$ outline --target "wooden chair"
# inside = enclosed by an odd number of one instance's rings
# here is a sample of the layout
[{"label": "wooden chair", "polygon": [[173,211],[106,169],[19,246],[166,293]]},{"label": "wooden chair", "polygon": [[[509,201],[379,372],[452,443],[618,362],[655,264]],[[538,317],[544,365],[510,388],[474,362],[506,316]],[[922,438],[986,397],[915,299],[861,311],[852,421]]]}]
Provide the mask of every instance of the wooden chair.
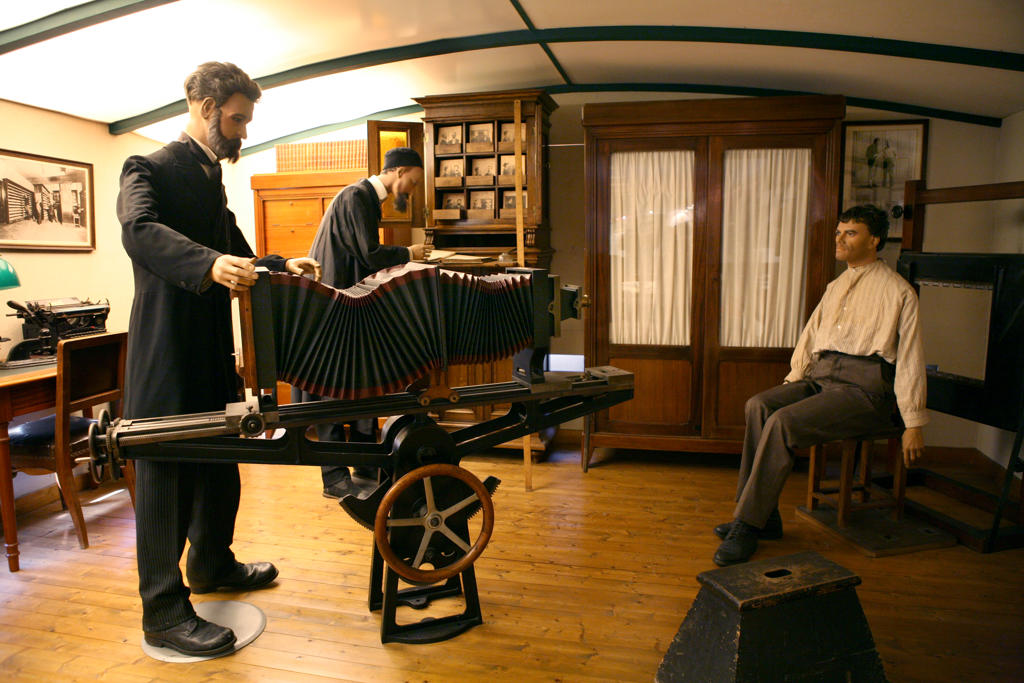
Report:
[{"label": "wooden chair", "polygon": [[[12,469],[30,474],[56,473],[58,484],[63,501],[71,516],[81,547],[88,548],[88,537],[73,471],[77,464],[89,463],[90,474],[97,485],[102,474],[90,462],[86,433],[92,420],[93,405],[110,402],[112,415],[117,415],[124,381],[127,334],[122,332],[85,336],[60,341],[57,350],[56,414],[9,429]],[[134,506],[134,473],[129,466],[124,472]],[[81,417],[72,414],[78,411],[84,412]]]},{"label": "wooden chair", "polygon": [[[889,430],[841,441],[840,475],[838,480],[823,480],[825,465],[825,444],[818,444],[810,447],[810,458],[806,510],[813,511],[822,503],[826,503],[835,509],[837,525],[841,528],[847,527],[852,512],[859,510],[893,508],[895,520],[902,519],[905,499],[906,471],[902,455],[901,439],[903,428],[901,424]],[[887,452],[893,477],[893,488],[888,491],[872,484],[871,463],[871,452],[873,441],[887,439]],[[858,455],[861,463],[860,474],[856,477],[856,462]],[[853,500],[855,492],[860,494],[859,502]]]}]

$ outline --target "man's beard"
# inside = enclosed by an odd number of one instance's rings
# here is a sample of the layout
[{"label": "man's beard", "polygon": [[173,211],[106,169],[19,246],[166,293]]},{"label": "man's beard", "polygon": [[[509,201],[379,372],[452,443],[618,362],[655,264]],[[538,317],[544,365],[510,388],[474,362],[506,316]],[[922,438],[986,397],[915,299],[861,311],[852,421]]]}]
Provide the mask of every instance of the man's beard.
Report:
[{"label": "man's beard", "polygon": [[408,193],[398,193],[394,195],[393,207],[399,212],[403,213],[406,211],[408,204]]},{"label": "man's beard", "polygon": [[218,106],[214,111],[208,123],[208,138],[209,146],[218,159],[226,159],[231,163],[237,162],[240,156],[241,139],[230,140],[223,136],[220,126],[221,120],[221,110]]}]

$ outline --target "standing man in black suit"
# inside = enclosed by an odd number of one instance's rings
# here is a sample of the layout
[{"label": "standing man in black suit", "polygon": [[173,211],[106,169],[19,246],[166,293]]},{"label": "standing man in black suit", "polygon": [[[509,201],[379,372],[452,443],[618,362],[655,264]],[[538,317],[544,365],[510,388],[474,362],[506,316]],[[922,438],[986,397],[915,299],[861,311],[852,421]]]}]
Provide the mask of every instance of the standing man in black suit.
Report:
[{"label": "standing man in black suit", "polygon": [[[238,379],[234,369],[229,291],[247,289],[256,281],[255,265],[319,277],[319,264],[308,258],[286,260],[276,255],[256,260],[226,203],[219,160],[236,161],[261,88],[234,64],[211,62],[202,65],[184,82],[190,118],[180,139],[149,155],[129,157],[123,166],[117,208],[124,246],[133,263],[135,289],[129,328],[124,407],[126,419],[221,410],[238,399]],[[230,548],[240,495],[239,471],[235,464],[139,460],[136,464],[137,558],[146,642],[200,657],[229,651],[236,640],[232,631],[196,616],[178,566],[187,537],[190,544],[186,567],[191,592],[204,593],[220,589],[248,590],[270,584],[279,572],[270,562],[239,564]]]},{"label": "standing man in black suit", "polygon": [[[378,234],[382,214],[381,205],[389,195],[394,195],[396,210],[405,211],[409,196],[423,180],[423,162],[418,152],[409,147],[397,147],[386,152],[381,173],[349,185],[336,195],[324,215],[308,255],[323,265],[323,282],[335,288],[347,288],[379,270],[424,257],[424,245],[401,246],[380,244]],[[349,494],[358,495],[366,490],[359,485],[372,486],[376,481],[376,471],[368,468],[355,468],[355,476],[363,482],[354,482],[347,466],[322,466],[323,496],[340,499]],[[348,422],[349,433],[346,437],[345,424],[317,424],[318,438],[322,441],[376,442],[376,420],[367,419]],[[321,397],[293,389],[293,401],[316,401]]]}]

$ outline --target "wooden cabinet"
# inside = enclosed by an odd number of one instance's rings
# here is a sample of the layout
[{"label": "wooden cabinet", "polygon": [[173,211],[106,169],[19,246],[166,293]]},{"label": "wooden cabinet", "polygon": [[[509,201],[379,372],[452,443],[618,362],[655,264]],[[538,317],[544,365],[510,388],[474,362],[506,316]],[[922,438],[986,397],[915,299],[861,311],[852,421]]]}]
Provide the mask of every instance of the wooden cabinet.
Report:
[{"label": "wooden cabinet", "polygon": [[585,105],[587,288],[595,302],[586,324],[587,365],[613,365],[635,373],[635,399],[596,416],[590,444],[598,446],[737,453],[742,443],[746,398],[783,381],[795,340],[834,272],[833,234],[838,211],[840,123],[846,108],[842,97],[821,96]]},{"label": "wooden cabinet", "polygon": [[260,174],[253,175],[250,183],[254,193],[257,255],[278,254],[287,258],[303,257],[307,255],[324,213],[336,194],[348,185],[366,176],[364,170],[350,171],[319,171],[288,173]]},{"label": "wooden cabinet", "polygon": [[426,242],[434,248],[494,259],[503,253],[515,253],[517,246],[516,205],[517,201],[515,124],[517,102],[519,108],[521,177],[525,266],[548,267],[551,259],[550,230],[547,220],[546,148],[549,125],[548,116],[556,106],[553,100],[541,90],[512,91],[425,97],[415,99],[424,109],[424,155],[427,213]]}]

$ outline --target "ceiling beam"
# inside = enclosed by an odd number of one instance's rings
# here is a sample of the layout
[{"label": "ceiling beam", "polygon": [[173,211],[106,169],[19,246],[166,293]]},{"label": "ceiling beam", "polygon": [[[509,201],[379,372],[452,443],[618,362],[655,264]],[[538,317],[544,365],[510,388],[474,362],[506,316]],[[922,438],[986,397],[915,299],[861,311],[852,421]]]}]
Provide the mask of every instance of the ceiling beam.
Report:
[{"label": "ceiling beam", "polygon": [[41,18],[0,32],[0,54],[10,52],[48,39],[143,10],[177,1],[178,0],[94,0],[62,10]]},{"label": "ceiling beam", "polygon": [[[572,81],[560,62],[555,56],[547,43],[539,40],[538,44],[548,57],[554,67],[562,77],[566,84],[572,84]],[[521,4],[518,0],[509,0],[513,7],[531,32],[537,34],[537,29]]]},{"label": "ceiling beam", "polygon": [[[756,29],[670,26],[598,26],[510,31],[442,39],[360,53],[314,63],[260,77],[255,80],[265,89],[317,77],[368,67],[427,57],[470,51],[541,43],[568,42],[643,41],[733,43],[835,50],[911,58],[1001,69],[1024,71],[1024,54],[952,46],[845,35]],[[109,129],[111,134],[122,134],[184,112],[187,108],[184,99],[152,111],[111,123]]]},{"label": "ceiling beam", "polygon": [[[806,95],[835,94],[792,90],[724,85],[665,83],[631,83],[618,83],[568,84],[544,87],[545,91],[551,95],[571,93],[604,92],[665,92],[719,94],[756,97]],[[991,127],[1001,127],[1003,121],[999,118],[883,100],[845,96],[847,105],[955,121]]]}]

